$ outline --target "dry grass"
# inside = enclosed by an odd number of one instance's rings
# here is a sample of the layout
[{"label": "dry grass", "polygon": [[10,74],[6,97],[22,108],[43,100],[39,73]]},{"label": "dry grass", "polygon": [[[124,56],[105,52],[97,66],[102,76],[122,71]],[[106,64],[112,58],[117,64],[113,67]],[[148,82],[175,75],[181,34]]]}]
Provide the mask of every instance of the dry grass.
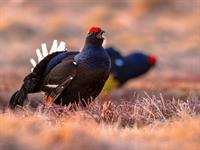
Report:
[{"label": "dry grass", "polygon": [[19,116],[8,114],[10,115],[1,115],[0,119],[2,123],[0,127],[0,137],[1,141],[0,146],[1,149],[24,149],[28,150],[37,149],[69,149],[73,150],[82,149],[88,150],[97,149],[102,149],[106,150],[108,149],[127,150],[140,149],[138,150],[147,149],[167,149],[171,149],[194,150],[199,148],[200,144],[199,142],[200,138],[200,130],[199,128],[200,118],[192,118],[187,115],[183,115],[179,120],[167,122],[165,124],[161,123],[156,124],[142,128],[120,128],[116,126],[97,124],[91,121],[86,120],[77,116],[73,119],[51,120],[47,117],[45,115],[37,114],[26,116]]},{"label": "dry grass", "polygon": [[200,121],[199,115],[200,111],[200,101],[196,98],[191,98],[185,102],[172,99],[173,100],[164,100],[161,95],[159,99],[153,96],[146,95],[146,97],[137,100],[133,103],[125,102],[119,105],[115,105],[111,102],[107,102],[102,105],[97,102],[91,103],[87,108],[84,108],[79,105],[72,105],[68,107],[50,106],[40,106],[37,111],[32,111],[28,108],[18,108],[18,110],[13,113],[8,110],[0,115],[0,149],[72,149],[70,150],[83,149],[87,150],[92,149],[120,149],[118,150],[145,149],[177,149],[194,150],[199,148],[200,144],[200,129],[199,125]]}]

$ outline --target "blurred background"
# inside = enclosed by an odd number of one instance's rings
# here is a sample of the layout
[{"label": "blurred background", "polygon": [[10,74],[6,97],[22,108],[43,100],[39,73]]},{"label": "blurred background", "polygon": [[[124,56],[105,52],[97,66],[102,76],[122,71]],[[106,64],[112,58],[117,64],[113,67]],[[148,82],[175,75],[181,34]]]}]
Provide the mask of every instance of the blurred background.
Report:
[{"label": "blurred background", "polygon": [[0,91],[13,91],[19,88],[25,75],[30,72],[31,66],[28,60],[32,57],[36,58],[35,49],[40,47],[41,43],[46,42],[50,48],[54,39],[66,42],[68,49],[79,50],[83,45],[88,29],[92,26],[101,26],[106,32],[107,46],[113,46],[118,49],[124,55],[137,50],[156,56],[158,60],[157,66],[144,76],[129,82],[125,85],[125,88],[152,88],[156,89],[175,88],[184,88],[188,93],[194,90],[199,91],[200,87],[200,0],[108,0],[95,1],[91,0],[50,0],[46,1],[40,0],[0,0],[0,79],[1,83],[0,87]]}]

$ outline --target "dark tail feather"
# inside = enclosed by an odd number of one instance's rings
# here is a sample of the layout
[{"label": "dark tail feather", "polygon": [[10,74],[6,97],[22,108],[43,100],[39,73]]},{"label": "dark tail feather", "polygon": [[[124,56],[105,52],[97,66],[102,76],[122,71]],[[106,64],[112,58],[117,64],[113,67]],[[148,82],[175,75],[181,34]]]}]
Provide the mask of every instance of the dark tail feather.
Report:
[{"label": "dark tail feather", "polygon": [[16,91],[12,96],[9,102],[9,108],[13,109],[18,105],[23,106],[24,102],[27,98],[27,96],[26,92],[25,92],[22,90],[18,91]]},{"label": "dark tail feather", "polygon": [[16,91],[12,96],[10,99],[9,104],[9,108],[13,109],[17,106],[17,102],[16,98],[19,92],[20,91]]}]

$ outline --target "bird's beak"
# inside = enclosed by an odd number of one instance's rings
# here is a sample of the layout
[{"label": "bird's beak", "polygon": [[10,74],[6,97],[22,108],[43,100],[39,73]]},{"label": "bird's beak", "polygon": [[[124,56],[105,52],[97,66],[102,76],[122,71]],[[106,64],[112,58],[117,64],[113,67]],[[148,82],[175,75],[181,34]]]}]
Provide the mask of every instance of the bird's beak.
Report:
[{"label": "bird's beak", "polygon": [[99,39],[104,39],[103,34],[104,33],[106,32],[103,30],[101,30],[97,35],[96,37]]}]

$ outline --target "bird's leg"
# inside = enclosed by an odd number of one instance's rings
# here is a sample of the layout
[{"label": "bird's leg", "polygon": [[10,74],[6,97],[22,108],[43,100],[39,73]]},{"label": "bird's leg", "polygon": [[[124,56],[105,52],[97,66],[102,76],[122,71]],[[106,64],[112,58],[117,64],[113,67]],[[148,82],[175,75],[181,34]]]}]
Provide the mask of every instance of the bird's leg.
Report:
[{"label": "bird's leg", "polygon": [[54,98],[50,96],[47,96],[46,99],[47,104],[52,104],[54,102]]}]

